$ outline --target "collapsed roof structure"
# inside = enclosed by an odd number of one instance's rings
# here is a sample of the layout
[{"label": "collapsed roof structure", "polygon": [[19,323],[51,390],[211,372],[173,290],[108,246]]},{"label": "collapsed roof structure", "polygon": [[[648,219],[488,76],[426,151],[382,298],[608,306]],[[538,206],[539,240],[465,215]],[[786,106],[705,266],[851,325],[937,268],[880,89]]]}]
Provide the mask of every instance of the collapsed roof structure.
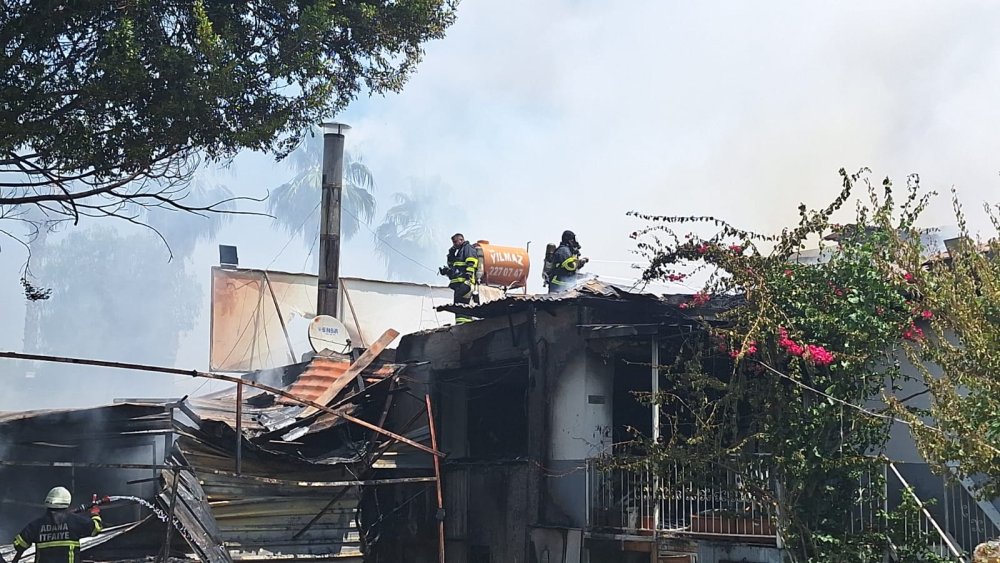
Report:
[{"label": "collapsed roof structure", "polygon": [[[421,463],[406,477],[391,478],[373,467],[376,461],[400,452],[400,441],[434,451],[417,441],[382,429],[396,396],[411,389],[399,383],[405,367],[375,360],[385,341],[396,337],[392,331],[358,360],[319,356],[285,371],[279,394],[250,377],[232,390],[171,402],[134,402],[93,409],[16,413],[0,416],[0,440],[6,446],[0,468],[5,501],[29,508],[38,506],[37,492],[58,481],[76,489],[113,493],[114,504],[104,509],[109,526],[122,525],[100,542],[84,545],[106,557],[150,555],[169,549],[172,534],[174,555],[191,552],[201,560],[216,563],[293,555],[303,559],[361,561],[364,541],[361,486],[401,483],[425,485],[436,480],[426,473],[431,461]],[[149,530],[144,538],[127,537],[142,524],[159,518],[174,524]],[[427,418],[414,416],[421,422],[408,433],[420,440],[428,438]],[[144,507],[121,500],[155,499],[158,505]],[[6,531],[24,523],[3,522]]]}]

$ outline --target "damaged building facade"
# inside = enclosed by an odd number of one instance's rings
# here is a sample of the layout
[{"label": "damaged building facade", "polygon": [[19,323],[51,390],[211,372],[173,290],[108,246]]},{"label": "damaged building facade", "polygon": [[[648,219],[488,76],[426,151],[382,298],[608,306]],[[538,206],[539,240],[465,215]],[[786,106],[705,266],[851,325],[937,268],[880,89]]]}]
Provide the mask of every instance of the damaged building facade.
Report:
[{"label": "damaged building facade", "polygon": [[[657,427],[654,411],[637,397],[665,382],[653,367],[670,352],[669,340],[697,327],[669,298],[628,292],[599,282],[589,282],[572,291],[555,295],[508,295],[468,307],[476,322],[406,333],[392,350],[393,332],[368,340],[365,352],[351,357],[314,357],[306,361],[232,377],[241,384],[213,394],[170,402],[113,407],[156,425],[158,449],[149,449],[143,478],[124,473],[133,469],[103,467],[99,479],[83,489],[105,492],[134,481],[130,494],[152,500],[155,510],[120,502],[106,508],[107,520],[129,526],[139,522],[173,522],[150,532],[146,545],[119,539],[124,553],[156,556],[171,537],[170,551],[218,563],[279,558],[349,561],[442,561],[469,562],[698,561],[722,560],[710,550],[759,561],[772,560],[755,554],[775,551],[774,530],[766,513],[741,530],[698,525],[698,514],[714,508],[691,497],[670,505],[654,493],[652,477],[607,469],[600,463],[633,437],[629,428],[651,437]],[[70,459],[69,442],[50,445],[50,458],[28,449],[9,457],[12,483],[28,481],[32,462]],[[118,439],[137,440],[127,426],[106,429]],[[46,413],[26,414],[18,419],[44,421]],[[445,312],[457,305],[437,304]],[[0,433],[15,428],[0,423]]]},{"label": "damaged building facade", "polygon": [[[533,563],[657,562],[661,563],[782,562],[783,555],[773,507],[746,485],[747,478],[776,494],[781,484],[771,475],[766,453],[750,457],[747,466],[696,472],[678,462],[661,462],[656,473],[626,460],[643,453],[635,438],[658,440],[674,429],[660,417],[672,414],[649,406],[649,394],[672,389],[665,367],[683,357],[683,341],[706,338],[705,323],[717,322],[719,313],[733,306],[739,298],[718,298],[692,309],[689,295],[657,295],[637,293],[592,280],[564,294],[512,295],[480,305],[445,305],[440,308],[480,318],[474,323],[404,335],[394,361],[408,367],[409,376],[427,384],[437,404],[445,511],[436,513],[443,521],[448,563],[518,562]],[[887,463],[884,468],[884,499],[860,500],[850,518],[851,525],[874,529],[885,524],[876,517],[907,503],[923,506],[905,532],[925,534],[943,558],[965,562],[977,544],[1000,535],[1000,516],[995,503],[974,497],[968,483],[955,482],[933,474],[916,453],[901,464]],[[727,354],[703,358],[701,367],[724,380],[733,369]],[[898,424],[887,447],[895,452],[913,448],[910,433]],[[434,561],[431,552],[420,561]]]},{"label": "damaged building facade", "polygon": [[[358,346],[351,355],[317,355],[302,361],[220,377],[238,384],[217,393],[168,401],[132,399],[96,409],[18,413],[0,416],[0,438],[6,446],[0,468],[5,497],[23,514],[39,507],[39,482],[70,485],[79,499],[85,491],[116,495],[104,513],[111,530],[86,546],[88,557],[110,560],[172,555],[213,562],[283,560],[440,563],[781,562],[780,542],[770,509],[739,489],[739,474],[689,475],[681,465],[654,473],[607,462],[637,453],[630,442],[638,435],[655,439],[666,429],[642,395],[669,389],[669,380],[659,367],[674,362],[683,340],[703,337],[704,322],[729,304],[715,301],[696,311],[679,306],[690,298],[636,293],[591,280],[570,291],[551,295],[495,295],[479,304],[456,305],[423,297],[409,284],[394,297],[389,283],[368,281],[367,290],[382,300],[428,301],[441,316],[430,329],[422,325],[434,317],[423,303],[412,314],[366,323],[364,294],[344,300]],[[271,344],[238,340],[257,363],[269,357],[300,358],[275,323],[288,318],[281,296],[302,293],[277,287],[270,329],[254,331]],[[953,538],[980,525],[984,534],[997,533],[986,508],[972,500],[931,509]],[[231,307],[237,328],[263,315],[258,309]],[[243,288],[259,274],[224,272],[219,278]],[[478,320],[455,326],[439,320],[459,309]],[[704,368],[726,373],[732,365],[722,356]],[[4,533],[16,532],[8,510]],[[219,361],[236,362],[229,354],[212,354]],[[254,291],[269,295],[268,280]],[[393,321],[406,333],[384,328]]]},{"label": "damaged building facade", "polygon": [[547,295],[514,295],[480,305],[446,305],[443,310],[465,308],[478,322],[403,336],[395,360],[409,367],[408,373],[428,383],[439,407],[440,441],[445,510],[443,514],[448,562],[496,562],[555,563],[619,561],[777,561],[778,551],[772,519],[763,506],[744,521],[720,523],[708,515],[728,507],[708,493],[667,499],[653,491],[664,487],[650,473],[605,467],[610,457],[625,453],[621,446],[631,441],[637,432],[648,437],[659,432],[655,411],[641,397],[668,383],[656,366],[676,352],[677,337],[697,335],[702,325],[677,306],[683,299],[635,293],[591,280],[566,293]]}]

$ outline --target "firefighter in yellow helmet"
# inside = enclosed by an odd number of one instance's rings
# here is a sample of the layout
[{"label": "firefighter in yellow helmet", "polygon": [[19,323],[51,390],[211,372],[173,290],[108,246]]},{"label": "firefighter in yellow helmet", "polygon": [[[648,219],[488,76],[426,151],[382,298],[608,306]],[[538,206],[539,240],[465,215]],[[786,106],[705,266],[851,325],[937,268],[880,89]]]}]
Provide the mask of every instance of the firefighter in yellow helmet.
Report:
[{"label": "firefighter in yellow helmet", "polygon": [[33,544],[36,546],[35,563],[73,563],[80,560],[80,539],[96,535],[102,531],[102,523],[99,506],[95,503],[90,509],[90,518],[69,511],[72,500],[70,492],[65,487],[54,487],[45,498],[46,515],[28,523],[14,539],[13,543],[16,550],[13,562],[17,562],[27,548]]},{"label": "firefighter in yellow helmet", "polygon": [[[479,259],[474,246],[467,241],[462,233],[456,233],[451,237],[452,245],[447,256],[447,265],[439,268],[439,273],[449,277],[449,287],[454,291],[454,304],[469,304],[475,292],[476,276],[479,266]],[[461,313],[456,313],[456,324],[462,324],[474,319]]]}]

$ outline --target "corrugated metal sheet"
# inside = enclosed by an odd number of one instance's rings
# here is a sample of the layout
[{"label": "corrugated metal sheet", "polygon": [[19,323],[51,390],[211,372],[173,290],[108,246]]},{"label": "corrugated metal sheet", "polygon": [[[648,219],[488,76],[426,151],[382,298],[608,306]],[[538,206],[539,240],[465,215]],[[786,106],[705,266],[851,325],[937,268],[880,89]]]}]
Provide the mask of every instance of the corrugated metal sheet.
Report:
[{"label": "corrugated metal sheet", "polygon": [[[360,488],[342,483],[355,481],[366,469],[366,457],[375,446],[369,431],[343,426],[343,419],[324,412],[298,418],[303,409],[292,401],[281,401],[272,394],[247,387],[242,407],[242,435],[236,435],[236,390],[188,400],[194,427],[179,420],[176,425],[182,435],[176,440],[174,464],[191,466],[194,478],[190,483],[182,476],[180,498],[186,502],[181,521],[209,538],[198,546],[199,555],[216,563],[226,563],[224,557],[252,560],[290,557],[362,562],[360,533],[358,529]],[[338,412],[351,413],[371,421],[379,420],[388,402],[390,383],[404,366],[376,362],[363,372],[368,384],[362,392],[352,382],[343,379],[351,363],[344,359],[315,357],[296,379],[283,389],[308,401],[324,401],[330,392],[340,389],[328,405]],[[238,440],[241,446],[240,475],[235,474],[235,448]],[[308,530],[302,531],[332,500],[333,504]],[[212,546],[222,542],[228,554],[212,553]]]},{"label": "corrugated metal sheet", "polygon": [[[349,466],[320,466],[293,462],[286,458],[258,452],[248,452],[242,467],[242,476],[212,473],[216,471],[229,473],[233,471],[233,459],[209,444],[210,436],[183,436],[177,441],[178,463],[188,463],[195,471],[198,494],[192,482],[185,485],[192,500],[200,497],[201,510],[184,516],[185,523],[210,536],[215,535],[231,551],[237,551],[250,557],[261,550],[274,554],[311,555],[340,560],[361,561],[360,538],[356,525],[359,497],[356,487],[320,486],[300,486],[299,481],[352,480],[354,473]],[[292,538],[338,494],[342,495],[325,516],[298,538]],[[284,483],[262,482],[251,477],[263,477],[282,480]],[[223,563],[217,557],[214,563]]]},{"label": "corrugated metal sheet", "polygon": [[440,310],[452,312],[461,311],[473,317],[486,318],[506,315],[526,310],[530,306],[544,306],[570,302],[640,304],[647,304],[653,308],[647,312],[678,319],[693,318],[710,321],[717,320],[719,314],[740,304],[744,298],[740,296],[714,296],[706,303],[696,307],[691,306],[692,294],[678,294],[660,295],[636,292],[597,280],[588,280],[570,290],[555,294],[509,295],[501,299],[480,304],[449,304],[437,307]]},{"label": "corrugated metal sheet", "polygon": [[661,299],[654,294],[631,292],[623,288],[597,280],[588,280],[581,283],[572,289],[564,292],[551,294],[512,294],[500,299],[479,304],[450,304],[439,306],[438,310],[454,312],[463,311],[480,318],[503,315],[516,311],[525,309],[529,304],[544,304],[564,302],[588,298],[596,298],[610,300],[642,300],[657,302]]},{"label": "corrugated metal sheet", "polygon": [[[230,563],[232,560],[223,542],[206,495],[197,477],[189,471],[170,472],[164,470],[163,475],[165,485],[159,496],[160,504],[169,508],[176,475],[177,502],[175,503],[174,516],[186,532],[183,539],[194,551],[200,560],[207,563]],[[172,461],[180,466],[186,464],[183,460],[175,457]]]},{"label": "corrugated metal sheet", "polygon": [[[285,436],[286,441],[299,438],[306,434],[324,430],[342,422],[342,418],[322,412],[304,419],[297,418],[305,407],[290,399],[279,397],[252,387],[245,386],[241,420],[243,433],[249,439],[259,438],[269,441]],[[314,401],[330,386],[345,383],[339,381],[350,366],[349,360],[316,356],[308,363],[301,375],[284,390],[305,400]],[[235,387],[201,397],[188,398],[186,404],[200,421],[216,421],[236,429],[237,393]],[[358,409],[360,403],[371,398],[366,394],[357,394],[352,382],[348,383],[331,404],[337,412],[352,414]],[[374,388],[404,368],[401,364],[375,363],[361,372],[369,386]]]},{"label": "corrugated metal sheet", "polygon": [[[92,408],[76,409],[48,410],[0,413],[0,425],[7,425],[8,430],[26,433],[35,433],[52,438],[60,437],[64,440],[95,437],[92,421],[100,421],[100,434],[115,435],[145,433],[157,431],[169,431],[171,427],[169,408],[162,404],[140,403],[120,403],[118,404]],[[51,428],[59,428],[58,433],[51,433]]]},{"label": "corrugated metal sheet", "polygon": [[[322,395],[324,391],[336,383],[350,367],[351,362],[345,359],[318,356],[313,358],[306,369],[298,379],[286,390],[297,397],[310,401],[314,401]],[[362,372],[365,377],[385,378],[394,374],[396,366],[387,365],[371,366]],[[285,397],[278,397],[277,403],[287,405],[296,405],[299,404]]]}]

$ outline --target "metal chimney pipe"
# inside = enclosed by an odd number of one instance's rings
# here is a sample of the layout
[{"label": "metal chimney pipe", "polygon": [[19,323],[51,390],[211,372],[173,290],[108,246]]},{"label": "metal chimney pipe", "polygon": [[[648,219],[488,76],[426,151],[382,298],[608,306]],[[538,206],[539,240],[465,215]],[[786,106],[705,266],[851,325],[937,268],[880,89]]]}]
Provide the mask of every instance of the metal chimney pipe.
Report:
[{"label": "metal chimney pipe", "polygon": [[317,315],[337,316],[339,289],[339,269],[341,234],[341,211],[343,180],[344,134],[351,127],[338,123],[323,123],[322,193],[318,292]]}]

